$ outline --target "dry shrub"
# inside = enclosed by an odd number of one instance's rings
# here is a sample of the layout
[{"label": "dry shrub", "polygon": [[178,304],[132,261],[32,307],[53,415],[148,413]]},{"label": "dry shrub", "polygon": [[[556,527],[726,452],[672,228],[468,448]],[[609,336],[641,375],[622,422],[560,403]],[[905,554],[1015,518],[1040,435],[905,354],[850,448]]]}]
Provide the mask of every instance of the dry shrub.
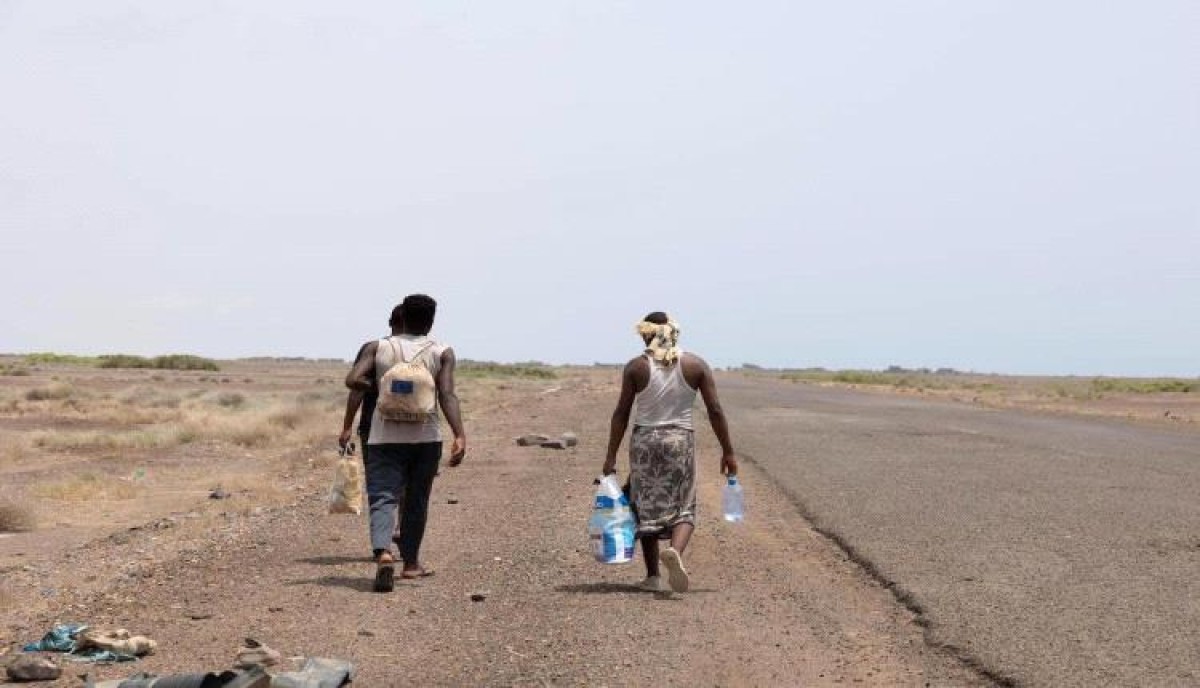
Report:
[{"label": "dry shrub", "polygon": [[23,437],[18,437],[11,434],[0,439],[0,465],[12,465],[21,463],[27,458],[29,446]]},{"label": "dry shrub", "polygon": [[175,409],[181,405],[182,400],[179,396],[167,393],[154,387],[137,386],[122,392],[118,397],[122,404],[130,406],[149,408],[164,408]]},{"label": "dry shrub", "polygon": [[73,389],[70,385],[60,383],[47,386],[34,388],[29,390],[25,393],[25,399],[29,401],[37,401],[60,400],[69,398],[73,394]]},{"label": "dry shrub", "polygon": [[267,445],[275,438],[276,431],[263,412],[231,414],[213,411],[203,411],[197,410],[187,414],[180,427],[177,437],[190,438],[189,441],[206,440],[222,441],[245,447],[255,447]]},{"label": "dry shrub", "polygon": [[6,502],[0,504],[0,532],[11,533],[33,531],[36,527],[36,515],[32,508],[26,505]]},{"label": "dry shrub", "polygon": [[246,398],[243,394],[236,392],[220,392],[216,398],[216,403],[224,408],[234,409],[238,409],[244,406],[246,402]]},{"label": "dry shrub", "polygon": [[92,431],[82,432],[48,431],[34,433],[32,443],[34,447],[51,451],[76,451],[142,449],[154,449],[177,444],[178,438],[174,429],[169,427],[117,432],[100,432]]},{"label": "dry shrub", "polygon": [[61,481],[34,485],[31,492],[40,497],[62,501],[76,502],[103,499],[125,500],[135,498],[141,494],[142,489],[133,483],[109,476],[104,477],[89,473],[71,477]]}]

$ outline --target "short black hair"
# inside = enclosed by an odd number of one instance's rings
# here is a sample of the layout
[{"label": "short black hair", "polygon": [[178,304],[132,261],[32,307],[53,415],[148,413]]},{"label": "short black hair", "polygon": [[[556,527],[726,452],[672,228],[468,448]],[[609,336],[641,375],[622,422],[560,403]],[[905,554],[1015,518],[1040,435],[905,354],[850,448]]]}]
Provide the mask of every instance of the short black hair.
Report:
[{"label": "short black hair", "polygon": [[669,321],[669,317],[665,312],[655,311],[646,315],[643,319],[646,322],[659,325],[666,325]]},{"label": "short black hair", "polygon": [[397,304],[392,310],[388,323],[391,327],[398,328],[403,323],[404,319],[403,304]]},{"label": "short black hair", "polygon": [[401,310],[401,316],[406,332],[411,334],[422,335],[427,334],[433,326],[436,312],[436,301],[430,296],[423,294],[412,294],[407,296],[397,308]]}]

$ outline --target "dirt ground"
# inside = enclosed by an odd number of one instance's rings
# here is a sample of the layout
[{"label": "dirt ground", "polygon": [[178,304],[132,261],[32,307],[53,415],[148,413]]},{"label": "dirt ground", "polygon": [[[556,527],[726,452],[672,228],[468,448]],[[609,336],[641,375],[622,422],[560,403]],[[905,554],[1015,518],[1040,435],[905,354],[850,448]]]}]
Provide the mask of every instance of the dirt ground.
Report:
[{"label": "dirt ground", "polygon": [[[827,373],[817,374],[795,373],[774,374],[761,371],[740,371],[741,375],[778,377],[796,383],[849,388],[865,392],[942,400],[1000,409],[1014,409],[1069,416],[1083,416],[1128,421],[1154,426],[1200,431],[1200,379],[1166,378],[1162,379],[1083,377],[1013,376],[967,373],[940,374],[896,373],[869,373],[862,376],[867,379],[867,383],[850,383],[833,380],[838,375]],[[1187,386],[1191,392],[1157,391],[1172,385]]]},{"label": "dirt ground", "polygon": [[[706,430],[700,431],[701,523],[687,558],[693,573],[693,592],[666,596],[638,591],[643,565],[600,566],[587,553],[585,530],[594,476],[602,458],[618,374],[614,369],[558,369],[552,379],[465,375],[460,383],[472,449],[463,467],[444,469],[436,484],[423,557],[438,573],[386,595],[372,593],[365,517],[326,515],[324,499],[336,454],[332,449],[343,406],[342,365],[333,363],[252,361],[223,363],[220,373],[108,370],[69,366],[37,366],[0,377],[0,512],[18,532],[0,534],[0,645],[10,652],[62,621],[123,628],[157,639],[160,651],[132,666],[68,665],[57,685],[77,685],[83,673],[99,678],[228,668],[242,637],[255,637],[291,657],[328,656],[354,661],[357,685],[988,685],[987,679],[928,642],[915,617],[811,526],[752,463],[742,465],[751,517],[736,526],[715,518],[720,489],[715,442]],[[1143,422],[1193,423],[1192,395],[1077,398],[1040,392],[1036,385],[1021,393],[896,389],[875,390],[1045,411],[1123,416]],[[580,446],[563,451],[515,446],[519,434],[578,432]]]},{"label": "dirt ground", "polygon": [[[601,566],[587,552],[586,525],[595,474],[601,462],[617,374],[611,369],[561,369],[553,380],[466,376],[461,382],[471,447],[463,467],[443,469],[435,488],[423,556],[437,574],[384,595],[372,593],[365,517],[326,515],[324,499],[336,454],[331,448],[340,425],[342,365],[262,362],[227,364],[216,374],[41,367],[28,376],[0,378],[0,423],[6,443],[0,458],[0,503],[18,504],[34,513],[37,529],[0,537],[0,645],[12,650],[62,621],[123,628],[155,638],[160,650],[134,665],[92,666],[69,663],[57,685],[78,685],[82,673],[96,678],[228,668],[242,637],[255,637],[291,657],[328,655],[356,663],[356,685],[986,685],[986,680],[924,641],[921,623],[818,533],[752,464],[742,467],[751,516],[745,524],[727,524],[715,516],[721,483],[712,433],[701,432],[701,523],[686,560],[693,573],[693,592],[667,596],[638,591],[643,565]],[[581,445],[565,451],[515,446],[517,434],[578,432]],[[31,400],[29,391],[59,384],[72,389],[63,399]],[[215,487],[231,494],[226,500],[208,498]]]}]

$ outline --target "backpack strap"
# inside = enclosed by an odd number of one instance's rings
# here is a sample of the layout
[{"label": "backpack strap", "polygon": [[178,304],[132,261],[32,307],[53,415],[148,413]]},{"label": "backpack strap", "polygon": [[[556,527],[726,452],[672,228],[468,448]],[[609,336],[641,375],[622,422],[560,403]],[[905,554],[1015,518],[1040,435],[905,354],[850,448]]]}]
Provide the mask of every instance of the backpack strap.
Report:
[{"label": "backpack strap", "polygon": [[[405,359],[402,347],[397,347],[391,336],[385,339],[391,348],[396,359],[404,363],[409,363],[410,361]],[[419,358],[423,353],[434,345],[433,341],[428,341],[412,355],[412,360]]]}]

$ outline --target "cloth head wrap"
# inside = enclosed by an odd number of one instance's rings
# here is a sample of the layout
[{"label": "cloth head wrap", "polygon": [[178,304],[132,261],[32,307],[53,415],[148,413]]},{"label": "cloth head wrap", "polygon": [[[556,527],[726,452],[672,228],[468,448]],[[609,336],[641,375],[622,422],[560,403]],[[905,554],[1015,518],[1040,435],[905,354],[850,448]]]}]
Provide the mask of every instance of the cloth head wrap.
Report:
[{"label": "cloth head wrap", "polygon": [[664,324],[658,324],[645,321],[638,322],[637,333],[642,336],[651,338],[646,350],[654,360],[669,365],[674,364],[679,358],[681,351],[677,344],[681,331],[678,323],[672,319],[668,318],[668,322]]}]

